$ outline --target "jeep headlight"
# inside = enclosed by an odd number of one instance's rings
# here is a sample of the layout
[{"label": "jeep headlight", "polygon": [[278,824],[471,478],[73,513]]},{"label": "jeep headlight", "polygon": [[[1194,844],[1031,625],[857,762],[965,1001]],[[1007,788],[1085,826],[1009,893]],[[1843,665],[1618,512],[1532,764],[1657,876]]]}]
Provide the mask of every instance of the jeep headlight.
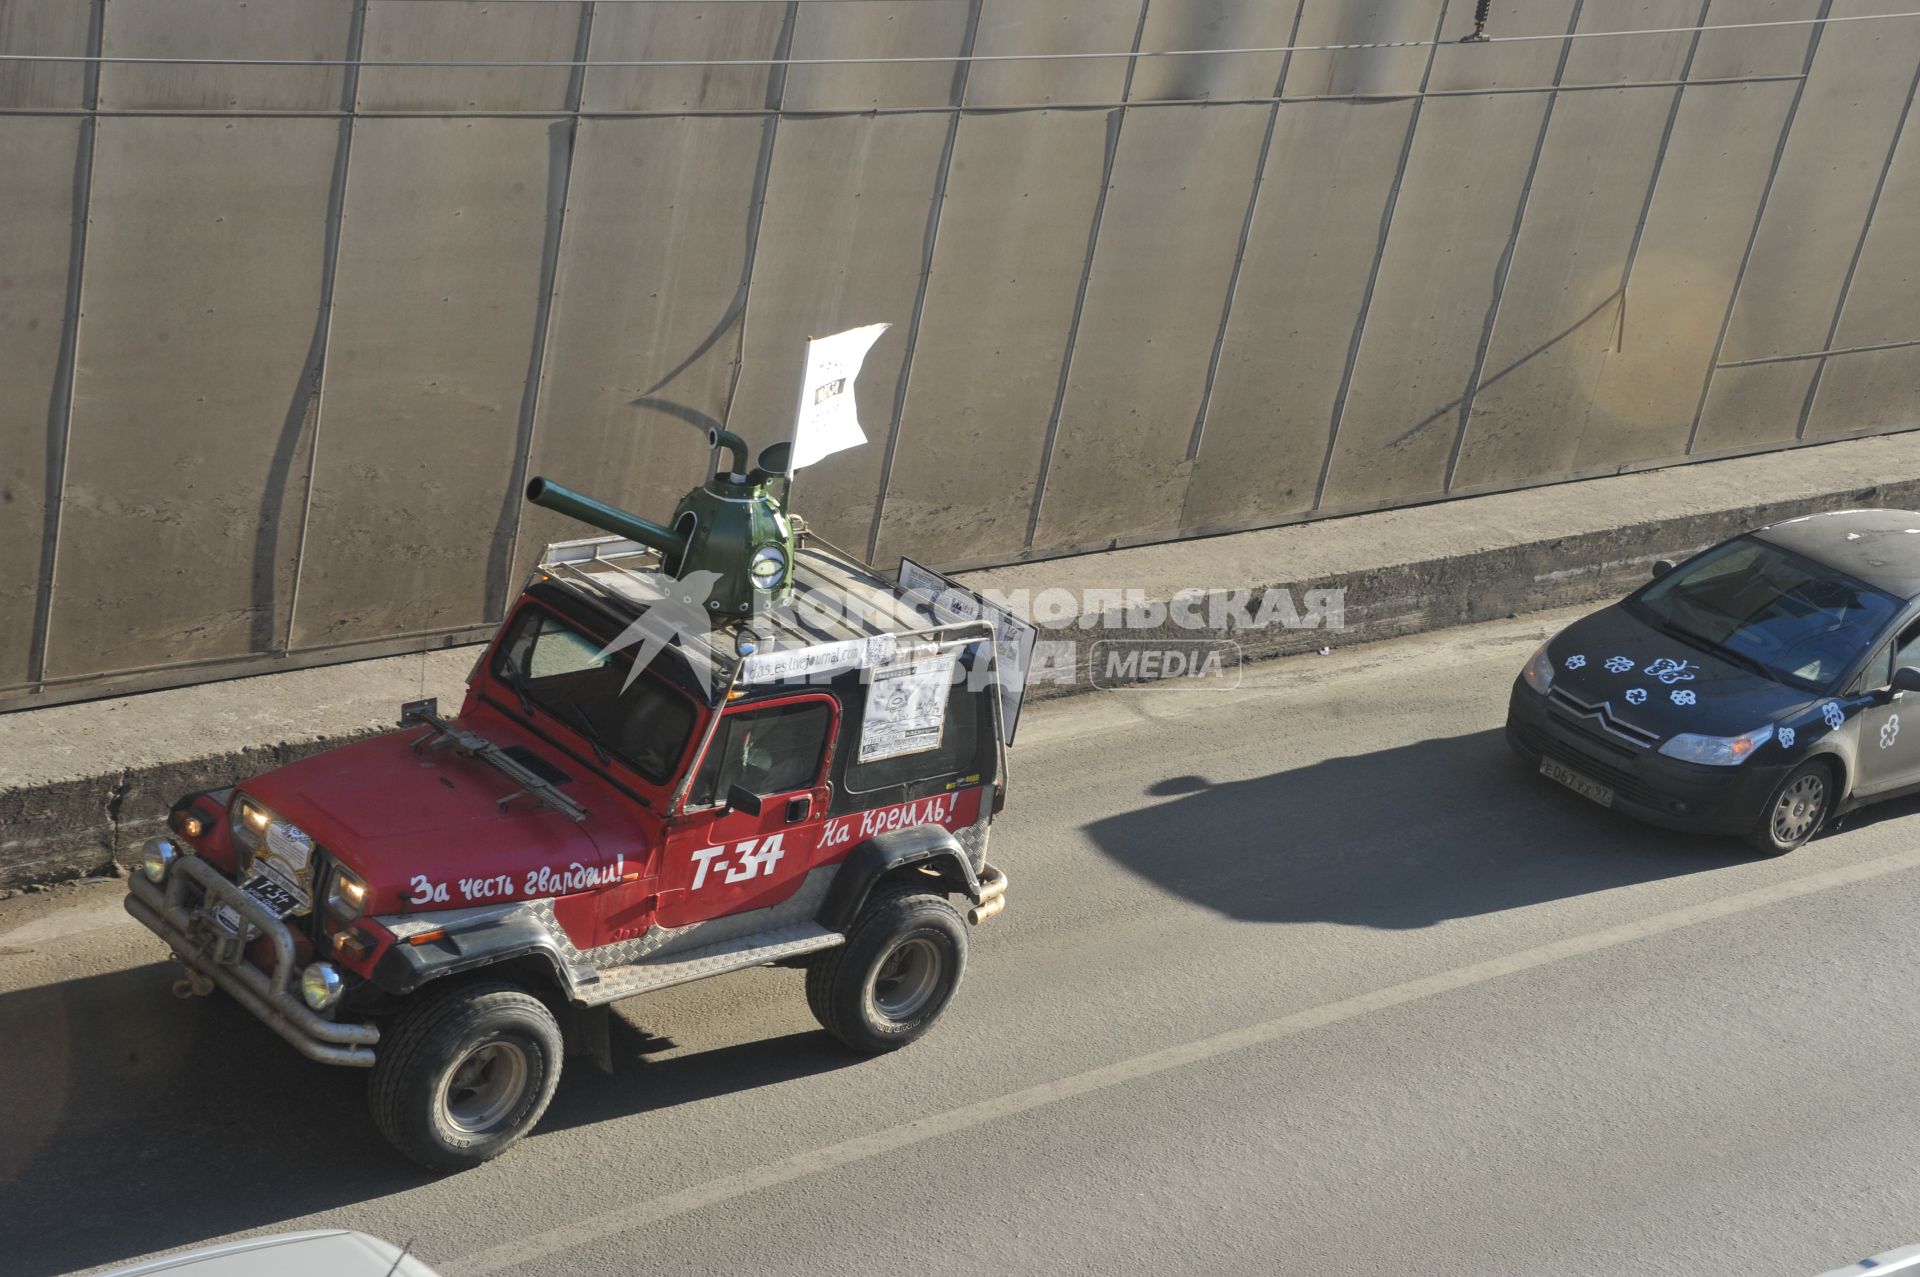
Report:
[{"label": "jeep headlight", "polygon": [[756,587],[763,590],[770,590],[777,587],[787,568],[787,557],[784,549],[777,545],[765,545],[755,552],[749,562],[749,573]]},{"label": "jeep headlight", "polygon": [[1666,756],[1694,763],[1716,766],[1732,766],[1743,762],[1774,736],[1774,727],[1768,725],[1739,736],[1719,737],[1687,733],[1678,734],[1661,745],[1658,752]]},{"label": "jeep headlight", "polygon": [[301,976],[301,990],[303,999],[310,1008],[316,1011],[325,1011],[338,1002],[344,990],[344,979],[335,967],[325,962],[315,962],[305,968]]},{"label": "jeep headlight", "polygon": [[1522,676],[1528,686],[1537,693],[1544,695],[1549,692],[1554,678],[1554,668],[1549,652],[1552,638],[1540,646],[1523,668]]},{"label": "jeep headlight", "polygon": [[351,922],[360,916],[365,907],[367,896],[367,888],[365,883],[345,868],[336,865],[331,885],[328,892],[327,903],[329,911],[342,921]]},{"label": "jeep headlight", "polygon": [[233,800],[230,821],[233,838],[238,845],[250,851],[258,850],[262,844],[264,836],[273,819],[269,811],[243,795],[237,795]]},{"label": "jeep headlight", "polygon": [[141,871],[152,883],[159,884],[164,880],[172,864],[178,857],[178,847],[170,840],[162,835],[146,839],[142,849]]}]

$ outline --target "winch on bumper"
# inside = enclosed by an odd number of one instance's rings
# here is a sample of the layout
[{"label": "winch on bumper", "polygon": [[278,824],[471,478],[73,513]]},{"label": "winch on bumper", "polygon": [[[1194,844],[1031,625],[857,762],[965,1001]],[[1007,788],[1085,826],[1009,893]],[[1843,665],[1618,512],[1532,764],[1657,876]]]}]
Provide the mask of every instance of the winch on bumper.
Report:
[{"label": "winch on bumper", "polygon": [[[295,938],[288,924],[198,855],[179,849],[169,862],[163,883],[155,883],[136,870],[125,904],[128,913],[167,942],[181,963],[218,985],[310,1059],[324,1063],[372,1068],[380,1032],[373,1025],[337,1023],[307,1007],[296,988]],[[231,936],[209,916],[215,904],[224,904],[273,945],[274,959],[271,975],[245,960],[246,935]],[[199,888],[200,901],[188,903],[189,883]]]}]

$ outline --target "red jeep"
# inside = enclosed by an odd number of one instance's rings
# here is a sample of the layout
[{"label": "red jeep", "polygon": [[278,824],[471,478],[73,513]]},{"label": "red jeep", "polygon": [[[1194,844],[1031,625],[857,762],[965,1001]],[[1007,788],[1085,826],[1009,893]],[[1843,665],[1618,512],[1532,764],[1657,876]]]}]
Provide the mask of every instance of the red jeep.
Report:
[{"label": "red jeep", "polygon": [[963,977],[968,929],[1004,907],[1007,877],[985,861],[989,823],[1004,803],[1005,760],[992,628],[911,594],[820,542],[803,539],[793,558],[794,585],[838,604],[756,619],[755,628],[672,631],[650,654],[620,647],[648,613],[672,602],[673,580],[644,571],[649,553],[635,542],[608,537],[553,545],[475,668],[459,715],[443,721],[430,701],[404,707],[400,730],[343,746],[175,805],[168,835],[150,840],[126,905],[187,967],[182,994],[222,988],[313,1060],[369,1069],[372,1117],[397,1148],[433,1169],[458,1169],[496,1156],[537,1123],[555,1090],[565,1046],[606,1060],[607,1005],[654,989],[763,964],[804,965],[809,1006],[824,1028],[857,1051],[884,1052],[912,1043],[942,1014]]}]

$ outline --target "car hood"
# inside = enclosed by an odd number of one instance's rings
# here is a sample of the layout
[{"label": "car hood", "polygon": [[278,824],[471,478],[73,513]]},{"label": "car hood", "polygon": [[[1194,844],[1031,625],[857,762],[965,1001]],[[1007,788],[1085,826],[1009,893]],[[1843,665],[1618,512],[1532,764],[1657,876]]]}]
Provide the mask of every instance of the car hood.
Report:
[{"label": "car hood", "polygon": [[1822,695],[1783,684],[1645,624],[1617,604],[1576,622],[1552,640],[1548,651],[1555,667],[1553,690],[1589,706],[1607,705],[1617,721],[1665,739],[1682,732],[1718,736],[1742,734],[1796,715],[1825,699]]},{"label": "car hood", "polygon": [[[649,840],[631,816],[631,803],[573,760],[561,757],[559,790],[589,810],[580,822],[528,795],[501,802],[520,788],[512,778],[481,759],[461,755],[446,747],[413,749],[424,732],[415,728],[364,739],[317,754],[246,781],[238,787],[282,820],[291,822],[369,885],[368,914],[413,912],[560,894],[596,886],[643,868]],[[547,757],[488,722],[484,733],[495,743],[539,764]]]}]

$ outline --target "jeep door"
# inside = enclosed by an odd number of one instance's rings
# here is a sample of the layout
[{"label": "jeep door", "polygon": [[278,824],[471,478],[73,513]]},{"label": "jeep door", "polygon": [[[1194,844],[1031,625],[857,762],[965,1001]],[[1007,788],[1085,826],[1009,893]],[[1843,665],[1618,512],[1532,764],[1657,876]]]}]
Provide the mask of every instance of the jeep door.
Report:
[{"label": "jeep door", "polygon": [[[829,791],[826,777],[838,728],[839,706],[830,695],[812,693],[735,707],[725,711],[697,765],[681,815],[668,827],[658,922],[667,927],[769,907],[792,896],[813,866],[821,826],[827,814]],[[758,812],[730,806],[729,799],[737,788],[757,799]]]}]

